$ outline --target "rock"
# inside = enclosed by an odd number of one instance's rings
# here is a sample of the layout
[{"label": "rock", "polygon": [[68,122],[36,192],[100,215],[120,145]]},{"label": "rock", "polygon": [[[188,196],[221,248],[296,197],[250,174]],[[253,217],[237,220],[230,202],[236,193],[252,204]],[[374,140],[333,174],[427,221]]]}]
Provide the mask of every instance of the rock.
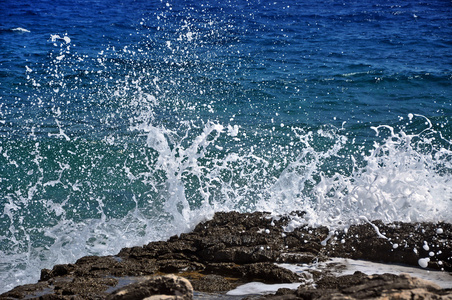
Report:
[{"label": "rock", "polygon": [[256,263],[254,264],[246,265],[243,269],[243,277],[246,277],[250,279],[250,281],[266,279],[265,282],[268,283],[292,283],[301,281],[300,277],[293,272],[284,268],[278,266],[270,263]]},{"label": "rock", "polygon": [[217,292],[221,292],[228,291],[233,289],[238,285],[226,280],[223,276],[217,275],[208,275],[195,279],[191,280],[194,290],[202,292],[212,293]]},{"label": "rock", "polygon": [[68,281],[69,277],[64,277],[62,278],[54,279],[50,281],[50,282],[53,287],[53,295],[63,298],[79,297],[85,299],[92,299],[105,292],[107,289],[116,285],[118,281],[113,278],[96,278],[76,277]]},{"label": "rock", "polygon": [[[192,232],[174,236],[165,241],[152,242],[146,245],[122,249],[117,255],[82,257],[73,264],[57,265],[50,269],[42,269],[40,281],[36,284],[21,286],[1,295],[0,299],[41,297],[49,299],[69,299],[73,298],[94,299],[113,297],[110,293],[126,278],[141,282],[140,278],[171,273],[188,278],[198,291],[211,292],[224,291],[251,281],[274,283],[305,282],[305,289],[298,291],[308,297],[354,297],[358,295],[367,297],[363,290],[352,292],[341,288],[347,286],[351,289],[370,282],[387,286],[387,276],[384,284],[363,274],[356,274],[351,277],[335,277],[327,270],[313,270],[301,277],[291,271],[279,267],[274,263],[298,263],[309,264],[325,261],[330,257],[340,257],[409,265],[426,267],[452,271],[452,225],[448,223],[403,223],[383,224],[380,220],[351,226],[346,230],[336,230],[332,232],[326,227],[313,228],[306,225],[295,227],[290,223],[292,217],[296,217],[299,225],[304,215],[302,211],[286,216],[273,216],[264,212],[247,213],[221,212],[215,214],[212,220],[198,224]],[[405,298],[409,290],[424,291],[432,294],[444,296],[436,289],[411,285],[407,288],[391,290],[378,289],[380,294],[393,293]],[[146,295],[141,297],[154,297],[152,283],[142,286],[137,283],[136,287],[125,287],[127,293],[142,289]],[[275,296],[286,299],[302,296],[282,291]],[[309,289],[309,283],[314,283],[320,288],[316,290]],[[400,285],[404,279],[393,279]],[[171,298],[178,295],[165,295]]]},{"label": "rock", "polygon": [[[427,281],[412,277],[406,274],[397,275],[389,274],[365,276],[361,273],[352,275],[344,276],[337,278],[337,285],[332,287],[330,282],[325,285],[325,282],[321,280],[317,283],[318,289],[322,289],[326,292],[319,299],[333,296],[337,297],[339,295],[345,297],[349,297],[353,299],[397,299],[398,295],[407,294],[411,294],[410,299],[427,299],[422,297],[428,297],[432,299],[444,296],[448,299],[452,299],[452,294],[444,291],[437,285]],[[309,294],[308,290],[302,288],[296,291],[298,296]]]},{"label": "rock", "polygon": [[[446,223],[405,223],[397,222],[390,224],[384,224],[380,221],[375,221],[370,224],[366,223],[352,226],[346,231],[341,231],[335,232],[334,237],[330,239],[328,244],[324,249],[326,255],[338,257],[369,260],[375,262],[396,263],[400,263],[417,267],[420,266],[419,259],[429,258],[425,262],[428,267],[441,270],[452,271],[452,258],[450,255],[450,250],[452,246],[452,224]],[[380,235],[376,232],[378,228]]]},{"label": "rock", "polygon": [[412,277],[406,274],[397,275],[389,274],[367,276],[359,272],[352,275],[337,277],[328,276],[316,282],[316,287],[310,286],[301,286],[295,291],[285,290],[279,291],[274,295],[263,296],[256,298],[261,300],[294,299],[310,299],[315,300],[338,299],[405,299],[409,300],[414,299],[452,299],[452,291],[445,291],[435,284],[428,281]]},{"label": "rock", "polygon": [[106,297],[109,300],[120,300],[151,299],[155,300],[160,299],[169,299],[188,300],[193,299],[193,289],[191,284],[187,279],[173,275],[167,275],[163,276],[154,276],[142,282],[134,283],[116,291]]}]

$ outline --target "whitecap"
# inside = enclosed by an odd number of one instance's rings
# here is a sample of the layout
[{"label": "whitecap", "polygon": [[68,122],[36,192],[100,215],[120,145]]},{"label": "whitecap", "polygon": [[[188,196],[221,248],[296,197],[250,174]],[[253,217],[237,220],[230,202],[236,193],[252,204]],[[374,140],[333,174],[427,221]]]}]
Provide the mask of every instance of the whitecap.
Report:
[{"label": "whitecap", "polygon": [[21,27],[19,27],[11,29],[11,31],[25,33],[31,32],[30,31],[26,29]]},{"label": "whitecap", "polygon": [[69,44],[71,41],[70,37],[69,37],[66,35],[65,34],[62,38],[60,35],[56,34],[51,34],[50,39],[51,42],[56,42],[58,40],[62,40],[67,44]]}]

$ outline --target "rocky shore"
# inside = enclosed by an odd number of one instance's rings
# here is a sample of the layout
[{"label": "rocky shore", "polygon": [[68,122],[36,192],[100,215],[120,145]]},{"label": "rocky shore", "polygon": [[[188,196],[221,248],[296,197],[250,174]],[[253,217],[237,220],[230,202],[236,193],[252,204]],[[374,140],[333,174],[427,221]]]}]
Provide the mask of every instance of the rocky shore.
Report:
[{"label": "rocky shore", "polygon": [[[452,290],[443,288],[433,283],[405,274],[391,274],[369,275],[359,272],[353,274],[340,276],[332,270],[342,267],[335,264],[328,265],[329,258],[338,257],[427,268],[452,272],[452,225],[448,223],[400,223],[384,224],[378,221],[363,221],[344,230],[331,231],[325,227],[292,226],[292,218],[302,220],[304,212],[295,212],[290,216],[275,217],[263,212],[247,213],[228,212],[215,214],[212,220],[198,224],[192,232],[171,237],[168,241],[152,242],[146,245],[123,249],[116,255],[99,257],[89,256],[81,258],[72,264],[56,265],[51,270],[43,269],[38,283],[20,286],[0,295],[0,299],[180,299],[378,299],[452,299]],[[298,287],[294,289],[283,288],[269,295],[227,296],[227,292],[249,282],[259,282],[268,284],[285,283],[297,283]],[[308,266],[304,272],[295,272],[281,265],[286,263]],[[321,269],[314,266],[323,261],[329,267]]]}]

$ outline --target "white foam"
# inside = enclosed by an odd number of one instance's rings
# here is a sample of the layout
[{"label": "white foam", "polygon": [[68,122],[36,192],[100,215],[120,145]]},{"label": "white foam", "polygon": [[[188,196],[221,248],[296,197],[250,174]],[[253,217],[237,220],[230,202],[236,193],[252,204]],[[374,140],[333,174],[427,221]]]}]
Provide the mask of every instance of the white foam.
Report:
[{"label": "white foam", "polygon": [[296,283],[274,284],[267,284],[259,282],[251,282],[240,286],[232,290],[227,292],[226,294],[232,296],[237,296],[257,294],[264,294],[275,293],[279,288],[297,289],[302,283]]},{"label": "white foam", "polygon": [[[381,220],[386,223],[397,221],[410,222],[422,222],[452,221],[452,185],[450,185],[452,165],[450,159],[452,152],[449,148],[450,141],[444,139],[440,132],[433,130],[431,122],[424,116],[409,114],[410,122],[425,119],[425,127],[416,133],[410,134],[387,125],[373,127],[380,140],[373,143],[374,147],[367,152],[342,152],[354,142],[350,141],[338,131],[331,130],[327,131],[307,132],[301,129],[293,129],[300,141],[300,146],[304,145],[305,149],[294,161],[289,164],[270,190],[272,201],[262,201],[260,209],[282,213],[296,209],[308,212],[301,220],[295,219],[287,226],[289,231],[301,223],[307,223],[312,226],[325,225],[331,227],[342,226],[359,222],[359,220]],[[322,166],[332,160],[345,158],[351,161],[351,173],[339,172],[329,175],[322,171]],[[314,145],[318,139],[331,140],[331,146],[320,152]],[[305,187],[314,184],[311,195],[308,199],[304,193]],[[425,151],[427,144],[430,151]],[[442,143],[443,147],[437,146]]]},{"label": "white foam", "polygon": [[[65,203],[58,204],[48,200],[43,208],[53,215],[61,216],[61,221],[57,225],[45,229],[45,235],[56,241],[44,250],[34,249],[16,256],[8,254],[3,273],[8,275],[8,288],[20,283],[38,280],[40,269],[58,263],[72,262],[79,257],[92,254],[105,255],[118,252],[122,247],[144,244],[152,240],[165,239],[172,235],[188,231],[199,222],[208,218],[216,211],[238,210],[243,212],[257,210],[283,213],[302,209],[307,212],[304,216],[294,215],[285,229],[291,231],[306,224],[336,226],[367,220],[381,219],[386,222],[397,221],[450,221],[452,212],[450,208],[452,195],[449,173],[437,174],[437,166],[447,166],[452,151],[443,149],[430,153],[418,152],[412,142],[415,138],[428,144],[423,134],[436,134],[429,126],[422,134],[411,135],[383,126],[375,128],[380,135],[389,130],[389,137],[379,141],[369,153],[364,153],[365,166],[355,165],[352,172],[327,175],[321,170],[325,163],[340,156],[344,148],[351,141],[339,131],[323,129],[315,132],[294,128],[292,145],[284,145],[269,157],[257,152],[255,145],[243,146],[238,150],[228,149],[221,140],[247,139],[246,132],[235,125],[224,126],[218,122],[209,122],[196,126],[189,122],[181,123],[177,130],[153,124],[154,116],[152,109],[153,105],[161,105],[162,99],[142,93],[131,101],[134,106],[143,105],[143,114],[130,122],[138,125],[129,129],[140,131],[146,138],[143,146],[159,154],[148,168],[134,172],[127,162],[123,165],[124,173],[128,180],[144,183],[164,201],[161,211],[155,211],[155,218],[149,217],[147,210],[154,212],[152,202],[148,206],[138,205],[138,197],[132,196],[137,205],[122,219],[107,219],[104,213],[97,220],[83,220],[78,223],[66,218]],[[55,175],[52,181],[44,182],[42,178],[29,188],[28,194],[14,200],[12,194],[9,214],[11,219],[22,203],[32,203],[39,187],[64,186],[76,190],[83,188],[80,182],[67,182]],[[57,109],[54,113],[58,131],[48,135],[68,142],[72,141],[59,119],[61,112]],[[280,173],[271,161],[279,158],[288,160]],[[317,149],[314,142],[319,139],[325,139],[331,142],[325,149]],[[197,187],[190,192],[187,188],[187,177],[196,178]],[[27,271],[22,273],[14,269],[22,261],[27,261]],[[60,175],[73,166],[59,164],[61,169],[54,174]],[[34,160],[38,166],[42,158],[36,146]],[[95,198],[101,212],[104,206],[103,197]],[[195,192],[198,198],[196,203],[189,198]],[[277,178],[266,175],[271,172],[279,174]],[[296,149],[299,156],[288,155]],[[309,186],[313,187],[310,193],[303,191]],[[218,157],[214,151],[223,151]],[[162,182],[155,183],[156,178],[160,178]],[[425,267],[425,259],[419,264]],[[54,40],[62,39],[55,35]],[[376,230],[380,237],[385,237]],[[418,117],[413,115],[413,121]]]},{"label": "white foam", "polygon": [[62,39],[67,43],[65,44],[69,44],[71,41],[71,40],[66,34]]},{"label": "white foam", "polygon": [[235,137],[237,136],[239,131],[239,126],[237,125],[233,125],[235,126],[228,125],[228,133],[230,136]]},{"label": "white foam", "polygon": [[70,37],[66,35],[61,36],[57,34],[51,34],[50,39],[51,42],[56,42],[57,40],[61,40],[65,42],[67,44],[69,44],[71,41]]}]

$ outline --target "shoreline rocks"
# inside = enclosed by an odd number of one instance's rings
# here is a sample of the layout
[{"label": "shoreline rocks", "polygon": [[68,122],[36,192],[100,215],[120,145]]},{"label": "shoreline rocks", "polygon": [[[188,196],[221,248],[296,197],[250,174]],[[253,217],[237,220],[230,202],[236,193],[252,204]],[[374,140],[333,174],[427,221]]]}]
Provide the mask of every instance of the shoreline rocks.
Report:
[{"label": "shoreline rocks", "polygon": [[[286,263],[310,264],[316,261],[325,261],[330,257],[339,257],[426,267],[452,272],[452,225],[447,223],[400,223],[386,224],[376,221],[351,226],[346,230],[329,231],[326,227],[290,226],[291,216],[274,217],[264,212],[247,213],[219,212],[211,220],[198,224],[192,232],[174,236],[165,241],[152,242],[146,245],[122,249],[117,255],[82,257],[73,264],[55,265],[52,270],[42,269],[39,283],[17,287],[1,295],[0,299],[40,298],[45,299],[110,299],[121,288],[129,289],[134,287],[123,286],[125,281],[137,285],[140,291],[139,283],[146,279],[147,285],[163,285],[159,280],[168,274],[178,275],[173,281],[184,281],[178,277],[187,279],[195,291],[211,293],[225,292],[247,282],[282,283],[301,282],[306,290],[278,295],[274,295],[275,299],[320,299],[326,295],[317,292],[327,278],[339,278],[314,270],[308,274],[297,274],[274,263]],[[350,275],[350,288],[366,283],[375,284],[376,280],[362,274]],[[379,277],[378,285],[389,288],[396,282],[409,281],[405,276]],[[432,295],[449,297],[452,292],[434,288],[427,289]],[[323,288],[334,291],[338,297],[355,297],[353,293],[345,294],[342,289]],[[165,297],[180,297],[175,299],[191,299],[189,295],[167,293]],[[413,285],[404,284],[402,290],[426,289]],[[303,218],[303,212],[294,212],[292,217]],[[313,282],[317,287],[316,292],[310,292],[309,287]],[[161,297],[162,293],[145,296]],[[383,289],[379,296],[389,293]]]},{"label": "shoreline rocks", "polygon": [[334,299],[393,299],[401,300],[424,299],[452,299],[452,292],[444,290],[435,284],[428,281],[416,278],[406,274],[396,275],[390,274],[374,275],[368,276],[362,273],[357,272],[356,274],[337,277],[327,276],[316,282],[316,287],[308,286],[301,286],[296,290],[279,290],[273,295],[262,296],[245,298],[245,299],[262,300],[317,299],[321,300]]}]

